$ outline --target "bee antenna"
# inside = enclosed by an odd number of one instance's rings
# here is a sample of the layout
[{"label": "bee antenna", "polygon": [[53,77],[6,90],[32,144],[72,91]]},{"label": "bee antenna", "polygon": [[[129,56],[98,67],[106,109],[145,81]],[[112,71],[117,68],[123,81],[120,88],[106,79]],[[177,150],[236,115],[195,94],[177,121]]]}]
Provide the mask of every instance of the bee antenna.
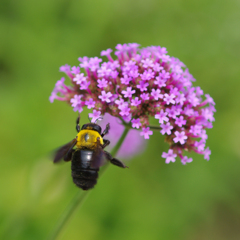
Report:
[{"label": "bee antenna", "polygon": [[100,117],[96,119],[95,123],[96,125],[97,121],[99,121],[103,120],[103,117]]},{"label": "bee antenna", "polygon": [[88,119],[91,124],[91,120],[88,114]]}]

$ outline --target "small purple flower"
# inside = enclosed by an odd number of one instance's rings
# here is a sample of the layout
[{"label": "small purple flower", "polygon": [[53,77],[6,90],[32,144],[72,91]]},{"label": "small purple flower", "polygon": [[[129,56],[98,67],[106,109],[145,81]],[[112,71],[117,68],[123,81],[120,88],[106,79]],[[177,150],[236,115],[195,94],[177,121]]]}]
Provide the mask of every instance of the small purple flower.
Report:
[{"label": "small purple flower", "polygon": [[191,158],[187,158],[189,157],[185,156],[181,159],[181,163],[184,165],[186,165],[186,163],[189,163],[193,161],[193,159]]},{"label": "small purple flower", "polygon": [[142,81],[143,80],[149,80],[155,77],[153,76],[155,75],[153,71],[150,69],[146,70],[142,73],[144,74],[141,74]]},{"label": "small purple flower", "polygon": [[[197,96],[199,96],[203,95],[203,91],[200,87],[196,87],[196,92]],[[211,95],[206,94],[205,96],[208,97],[206,95],[207,95],[212,99],[210,96]]]},{"label": "small purple flower", "polygon": [[71,69],[71,73],[75,74],[75,75],[80,73],[80,67],[73,66]]},{"label": "small purple flower", "polygon": [[190,128],[189,132],[193,134],[195,136],[197,136],[201,134],[202,126],[200,125],[192,125],[194,126],[190,126]]},{"label": "small purple flower", "polygon": [[181,113],[178,111],[178,107],[177,109],[176,106],[173,105],[171,108],[167,108],[166,111],[167,112],[169,117],[174,119],[178,118],[176,117]]},{"label": "small purple flower", "polygon": [[161,87],[165,87],[166,85],[166,80],[161,78],[159,77],[161,76],[157,76],[155,81],[154,82],[157,86],[161,88]]},{"label": "small purple flower", "polygon": [[78,73],[75,77],[74,79],[73,77],[73,81],[74,81],[78,84],[80,85],[88,79],[83,75],[85,74],[81,73],[79,75]]},{"label": "small purple flower", "polygon": [[104,50],[102,51],[100,55],[103,56],[108,56],[112,51],[112,49],[108,48],[110,49]]},{"label": "small purple flower", "polygon": [[67,74],[71,72],[70,68],[71,70],[71,67],[67,64],[62,66],[61,66],[59,70],[61,71],[59,72],[65,72]]},{"label": "small purple flower", "polygon": [[161,73],[159,73],[159,77],[162,79],[165,79],[166,80],[170,78],[170,74],[164,70],[163,69]]},{"label": "small purple flower", "polygon": [[[207,97],[207,102],[210,104],[215,105],[215,103],[212,97],[211,98],[209,94],[205,94],[206,99]],[[203,90],[201,93],[203,94]]]},{"label": "small purple flower", "polygon": [[108,48],[110,49],[108,49],[104,51],[102,51],[100,55],[103,56],[107,56],[108,60],[112,62],[114,61],[111,56],[110,54],[112,51],[112,49]]},{"label": "small purple flower", "polygon": [[163,98],[163,94],[159,93],[161,92],[159,89],[155,90],[157,89],[152,89],[151,95],[153,96],[155,100],[157,100],[161,98]]},{"label": "small purple flower", "polygon": [[82,97],[82,95],[73,95],[75,96],[71,99],[70,100],[71,104],[72,102],[72,107],[74,107],[74,109],[72,110],[82,112],[83,108],[81,99]]},{"label": "small purple flower", "polygon": [[142,65],[144,68],[153,67],[154,65],[152,60],[147,58],[148,59],[143,60],[145,59],[141,60],[142,64]]},{"label": "small purple flower", "polygon": [[186,136],[184,131],[181,132],[177,131],[176,130],[175,135],[177,137],[173,138],[173,140],[175,143],[180,142],[182,144],[184,144],[186,139],[187,139],[187,136]]},{"label": "small purple flower", "polygon": [[118,113],[122,116],[129,116],[130,112],[130,108],[127,107],[127,106],[123,106],[125,107],[122,107],[120,113]]},{"label": "small purple flower", "polygon": [[88,88],[90,84],[90,82],[86,80],[87,81],[83,81],[80,86],[81,91],[82,90],[84,90],[88,89]]},{"label": "small purple flower", "polygon": [[200,152],[203,152],[205,147],[205,143],[206,145],[205,140],[201,139],[203,140],[198,141],[200,142],[196,141],[195,140],[194,146],[198,148],[196,149]]},{"label": "small purple flower", "polygon": [[180,127],[181,127],[186,124],[187,121],[185,120],[183,116],[179,116],[181,117],[177,117],[175,121],[175,124],[179,126]]},{"label": "small purple flower", "polygon": [[138,119],[132,119],[131,123],[132,121],[132,127],[135,128],[139,129],[139,128],[141,125],[139,117]]},{"label": "small purple flower", "polygon": [[154,132],[149,130],[151,129],[148,127],[146,128],[142,128],[142,132],[139,133],[141,134],[139,135],[144,136],[145,139],[149,139],[149,135],[152,135],[153,133]]},{"label": "small purple flower", "polygon": [[[123,99],[121,97],[120,99],[115,101],[115,103],[119,106],[120,106],[125,103]],[[121,109],[121,108],[120,107],[120,109]]]},{"label": "small purple flower", "polygon": [[164,67],[160,66],[160,64],[156,62],[156,63],[153,64],[153,70],[156,72],[161,72],[159,71],[163,70],[163,68]]},{"label": "small purple flower", "polygon": [[169,120],[168,116],[167,118],[168,113],[166,112],[164,112],[163,108],[160,112],[155,115],[155,118],[158,119],[159,119],[159,123],[163,124],[164,121],[168,122]]},{"label": "small purple flower", "polygon": [[143,101],[145,101],[149,100],[149,93],[143,93],[139,96],[141,97]]},{"label": "small purple flower", "polygon": [[105,91],[101,91],[101,95],[98,97],[104,102],[110,103],[110,98],[112,95],[112,93],[108,92],[107,94]]},{"label": "small purple flower", "polygon": [[137,106],[141,104],[141,99],[140,101],[138,97],[134,97],[136,98],[131,100],[131,105],[133,106]]},{"label": "small purple flower", "polygon": [[207,120],[212,121],[210,122],[214,121],[215,121],[215,120],[213,116],[213,111],[212,111],[208,108],[204,108],[206,109],[202,109],[202,114],[205,118]]},{"label": "small purple flower", "polygon": [[103,77],[107,77],[110,76],[110,75],[112,71],[111,69],[110,69],[106,66],[102,66],[101,68],[97,70],[98,76],[99,78]]},{"label": "small purple flower", "polygon": [[207,147],[204,152],[204,160],[205,158],[208,162],[209,158],[210,154],[211,154],[211,149],[210,151],[209,147]]},{"label": "small purple flower", "polygon": [[103,78],[101,79],[99,79],[97,80],[98,84],[97,86],[100,88],[104,88],[108,86],[108,82]]},{"label": "small purple flower", "polygon": [[89,100],[85,102],[85,106],[86,105],[88,109],[90,109],[96,106],[95,105],[96,102],[92,100],[94,99],[90,98]]},{"label": "small purple flower", "polygon": [[127,97],[130,98],[132,97],[132,93],[133,94],[137,91],[133,90],[132,91],[132,87],[127,87],[127,88],[126,92],[124,89],[122,92],[123,95],[124,93],[124,97],[127,98]]},{"label": "small purple flower", "polygon": [[177,156],[177,154],[173,153],[173,150],[171,149],[169,149],[168,153],[164,152],[162,154],[162,158],[166,158],[165,163],[169,164],[170,162],[174,162],[177,160],[175,159]]},{"label": "small purple flower", "polygon": [[186,99],[183,93],[177,93],[177,94],[175,99],[176,103],[180,103],[182,105],[185,103],[183,102],[187,100]]},{"label": "small purple flower", "polygon": [[123,78],[120,78],[122,84],[128,85],[129,83],[132,79],[132,78],[126,75],[124,75]]},{"label": "small purple flower", "polygon": [[93,110],[93,113],[89,113],[89,117],[92,118],[91,121],[93,124],[101,115],[101,111]]},{"label": "small purple flower", "polygon": [[163,100],[167,102],[166,103],[168,106],[171,102],[171,104],[175,104],[175,100],[173,100],[175,97],[175,95],[171,94],[170,95],[166,93],[165,92]]},{"label": "small purple flower", "polygon": [[163,136],[166,132],[168,134],[166,135],[171,135],[171,130],[173,129],[173,125],[172,127],[169,122],[165,124],[162,124],[160,125],[162,129],[160,132],[162,133]]},{"label": "small purple flower", "polygon": [[147,91],[147,87],[149,84],[143,81],[141,81],[140,81],[138,86],[137,84],[137,88],[139,88],[141,92],[146,91]]},{"label": "small purple flower", "polygon": [[95,72],[98,68],[99,70],[99,63],[102,62],[102,59],[101,59],[97,57],[93,57],[95,58],[90,58],[89,61],[89,67],[92,72]]}]

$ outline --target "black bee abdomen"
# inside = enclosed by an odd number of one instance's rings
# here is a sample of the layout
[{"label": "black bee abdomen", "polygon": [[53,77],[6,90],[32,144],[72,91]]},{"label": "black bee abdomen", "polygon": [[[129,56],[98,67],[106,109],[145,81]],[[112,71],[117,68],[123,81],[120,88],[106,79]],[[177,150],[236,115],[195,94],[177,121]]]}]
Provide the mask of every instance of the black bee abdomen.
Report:
[{"label": "black bee abdomen", "polygon": [[87,190],[93,188],[97,182],[99,168],[92,168],[91,166],[93,154],[93,151],[89,150],[76,150],[73,155],[71,168],[72,170],[72,175],[73,181],[76,185],[84,190]]}]

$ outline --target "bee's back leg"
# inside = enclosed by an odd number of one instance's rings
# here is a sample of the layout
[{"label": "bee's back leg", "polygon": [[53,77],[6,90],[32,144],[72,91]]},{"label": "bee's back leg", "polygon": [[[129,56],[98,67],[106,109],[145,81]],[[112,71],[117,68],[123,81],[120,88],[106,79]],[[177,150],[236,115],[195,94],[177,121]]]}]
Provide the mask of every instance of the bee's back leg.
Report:
[{"label": "bee's back leg", "polygon": [[124,168],[128,168],[128,166],[127,166],[122,162],[119,160],[115,158],[113,158],[111,154],[105,151],[104,152],[105,156],[107,160],[111,162],[112,164],[117,166],[120,167]]}]

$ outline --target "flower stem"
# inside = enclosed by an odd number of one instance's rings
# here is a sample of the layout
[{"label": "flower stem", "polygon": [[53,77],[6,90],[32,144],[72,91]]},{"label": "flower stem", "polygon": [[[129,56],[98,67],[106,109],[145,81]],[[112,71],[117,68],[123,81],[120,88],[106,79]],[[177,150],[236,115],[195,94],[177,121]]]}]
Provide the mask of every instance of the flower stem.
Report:
[{"label": "flower stem", "polygon": [[[76,210],[78,207],[82,206],[88,195],[91,190],[86,191],[78,190],[77,194],[75,196],[72,200],[69,205],[64,212],[55,227],[55,228],[52,233],[48,239],[51,240],[56,240],[63,229],[66,226],[73,214]],[[112,149],[111,154],[114,157],[117,153],[121,146],[130,128],[126,127],[125,126],[124,131],[121,136],[114,148]],[[100,177],[104,173],[109,165],[108,163],[101,168]]]},{"label": "flower stem", "polygon": [[149,125],[148,128],[149,126],[151,130],[160,130],[162,129],[158,126]]}]

